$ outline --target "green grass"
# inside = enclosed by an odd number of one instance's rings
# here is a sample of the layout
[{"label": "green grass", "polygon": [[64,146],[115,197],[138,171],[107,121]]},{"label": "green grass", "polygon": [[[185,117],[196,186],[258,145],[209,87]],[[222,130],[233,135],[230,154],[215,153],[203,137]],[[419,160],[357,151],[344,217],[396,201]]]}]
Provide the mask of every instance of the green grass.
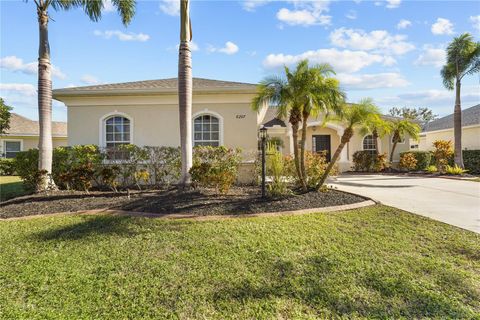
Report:
[{"label": "green grass", "polygon": [[385,206],[376,206],[359,210],[327,214],[206,221],[167,220],[113,216],[57,216],[0,222],[0,317],[7,319],[34,319],[57,318],[66,319],[203,318],[322,318],[327,317],[362,318],[476,318],[480,313],[480,239],[479,235]]},{"label": "green grass", "polygon": [[14,197],[21,196],[27,194],[27,192],[24,188],[23,184],[21,180],[18,176],[0,176],[0,201],[7,200]]}]

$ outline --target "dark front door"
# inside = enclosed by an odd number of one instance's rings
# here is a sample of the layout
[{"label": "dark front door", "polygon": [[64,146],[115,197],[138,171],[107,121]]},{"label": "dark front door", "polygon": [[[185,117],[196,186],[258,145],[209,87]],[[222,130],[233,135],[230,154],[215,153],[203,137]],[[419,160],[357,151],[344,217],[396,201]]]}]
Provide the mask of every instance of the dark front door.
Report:
[{"label": "dark front door", "polygon": [[327,162],[331,162],[331,136],[329,135],[313,135],[312,137],[312,141],[313,151],[316,152],[327,151],[326,156]]}]

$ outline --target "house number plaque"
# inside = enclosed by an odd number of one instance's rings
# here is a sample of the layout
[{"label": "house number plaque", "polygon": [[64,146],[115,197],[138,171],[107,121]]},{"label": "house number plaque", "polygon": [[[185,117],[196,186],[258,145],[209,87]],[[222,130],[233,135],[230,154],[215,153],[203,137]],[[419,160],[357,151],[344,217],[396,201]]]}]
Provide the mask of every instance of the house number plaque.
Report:
[{"label": "house number plaque", "polygon": [[244,114],[237,114],[236,117],[238,119],[243,119],[247,116]]}]

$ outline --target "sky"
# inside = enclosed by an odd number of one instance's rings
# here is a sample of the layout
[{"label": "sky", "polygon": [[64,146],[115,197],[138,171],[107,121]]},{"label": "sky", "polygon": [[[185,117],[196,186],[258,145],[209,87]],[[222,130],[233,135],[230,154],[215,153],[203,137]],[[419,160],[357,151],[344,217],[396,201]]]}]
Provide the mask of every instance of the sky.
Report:
[{"label": "sky", "polygon": [[[328,63],[332,65],[350,103],[370,96],[385,113],[392,107],[428,107],[441,117],[453,112],[454,93],[443,88],[440,71],[445,59],[444,49],[453,38],[464,32],[472,33],[476,40],[480,40],[480,1],[409,1],[405,0],[351,1],[271,1],[267,0],[213,1],[191,0],[191,15],[193,34],[193,77],[256,83],[268,75],[281,74],[284,65],[293,66],[301,59],[307,58],[313,63]],[[177,77],[179,29],[179,0],[165,0],[137,1],[136,15],[126,28],[109,0],[105,0],[102,18],[99,22],[93,22],[79,9],[68,11],[57,11],[50,9],[49,31],[54,88]],[[20,114],[36,120],[38,116],[36,94],[38,47],[38,25],[34,0],[0,0],[0,96]],[[475,75],[464,78],[462,90],[463,109],[480,103],[480,76]],[[66,107],[58,101],[53,101],[53,119],[59,121],[67,121]]]}]

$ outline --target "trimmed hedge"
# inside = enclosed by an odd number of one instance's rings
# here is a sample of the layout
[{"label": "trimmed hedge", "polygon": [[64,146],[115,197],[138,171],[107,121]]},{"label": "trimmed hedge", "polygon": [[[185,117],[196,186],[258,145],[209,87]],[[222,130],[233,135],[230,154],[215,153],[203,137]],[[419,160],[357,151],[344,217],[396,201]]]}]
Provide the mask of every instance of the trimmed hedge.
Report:
[{"label": "trimmed hedge", "polygon": [[469,174],[480,174],[480,150],[463,150],[463,158],[465,169],[467,169]]},{"label": "trimmed hedge", "polygon": [[0,158],[0,176],[8,176],[15,175],[15,166],[14,159],[10,159]]},{"label": "trimmed hedge", "polygon": [[413,169],[417,171],[422,171],[427,169],[431,162],[432,157],[432,153],[428,151],[419,151],[415,150],[417,151],[409,151],[400,153],[400,155],[401,159],[403,155],[408,153],[413,154],[413,155],[417,161],[416,165],[417,166]]}]

